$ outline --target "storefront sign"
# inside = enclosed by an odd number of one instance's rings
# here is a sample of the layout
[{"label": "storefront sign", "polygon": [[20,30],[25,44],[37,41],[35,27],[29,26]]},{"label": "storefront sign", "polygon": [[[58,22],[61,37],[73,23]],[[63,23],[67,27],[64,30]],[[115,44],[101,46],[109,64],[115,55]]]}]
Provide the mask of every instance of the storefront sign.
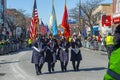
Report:
[{"label": "storefront sign", "polygon": [[102,18],[102,26],[109,26],[107,27],[111,26],[111,16],[107,15],[103,15]]},{"label": "storefront sign", "polygon": [[120,23],[120,17],[115,17],[117,18],[113,18],[113,23]]}]

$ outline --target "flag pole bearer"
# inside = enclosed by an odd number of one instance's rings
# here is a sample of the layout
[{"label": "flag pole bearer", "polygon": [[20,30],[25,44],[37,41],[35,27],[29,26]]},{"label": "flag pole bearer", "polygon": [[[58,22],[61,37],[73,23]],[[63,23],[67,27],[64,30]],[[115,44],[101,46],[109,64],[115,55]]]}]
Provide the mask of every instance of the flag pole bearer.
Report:
[{"label": "flag pole bearer", "polygon": [[30,38],[34,40],[33,43],[33,48],[32,55],[31,64],[32,62],[35,66],[36,75],[38,75],[42,74],[41,70],[43,66],[44,62],[44,51],[43,47],[39,47],[39,43],[40,43],[38,39],[39,38],[35,38],[37,37],[36,31],[37,27],[36,29],[38,23],[39,23],[38,19],[39,21],[37,9],[36,0],[34,0],[33,13],[31,22],[30,31]]}]

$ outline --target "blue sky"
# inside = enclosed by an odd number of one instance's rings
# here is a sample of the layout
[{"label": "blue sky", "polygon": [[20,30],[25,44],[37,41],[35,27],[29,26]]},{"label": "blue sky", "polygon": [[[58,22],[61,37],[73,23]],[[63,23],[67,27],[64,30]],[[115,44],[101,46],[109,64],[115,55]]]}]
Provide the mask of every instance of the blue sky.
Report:
[{"label": "blue sky", "polygon": [[[48,23],[50,14],[52,10],[52,0],[36,0],[37,2],[37,6],[39,18],[43,18],[42,19],[44,23]],[[33,4],[34,0],[7,0],[7,8],[13,8],[26,10],[26,13],[30,14],[31,16],[33,8]],[[54,0],[54,3],[56,14],[58,24],[60,24],[61,23],[64,9],[64,0]],[[67,8],[70,9],[75,7],[78,2],[78,0],[67,0]],[[111,0],[106,0],[103,2],[107,3],[111,3],[113,1]],[[81,0],[83,1],[85,0]]]}]

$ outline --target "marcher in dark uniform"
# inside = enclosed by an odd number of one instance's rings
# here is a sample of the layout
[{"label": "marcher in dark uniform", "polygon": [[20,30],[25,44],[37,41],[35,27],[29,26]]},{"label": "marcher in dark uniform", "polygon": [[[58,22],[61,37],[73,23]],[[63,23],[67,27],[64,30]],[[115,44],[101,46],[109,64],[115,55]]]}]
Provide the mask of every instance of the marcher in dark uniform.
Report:
[{"label": "marcher in dark uniform", "polygon": [[32,60],[31,62],[35,64],[36,75],[40,75],[42,73],[41,70],[43,66],[44,60],[44,51],[41,49],[40,51],[39,45],[39,41],[37,40],[36,39],[33,43],[33,47]]},{"label": "marcher in dark uniform", "polygon": [[48,64],[48,70],[50,74],[52,69],[53,73],[54,71],[55,63],[57,62],[56,57],[56,52],[55,47],[54,40],[49,40],[48,44],[47,42],[48,46],[47,44],[46,55],[45,60]]},{"label": "marcher in dark uniform", "polygon": [[[71,48],[72,46],[71,53],[71,59],[74,71],[78,71],[79,69],[80,62],[82,59],[82,57],[80,47],[82,47],[81,41],[78,37],[77,39],[77,35],[75,33],[73,36],[73,39],[71,43]],[[77,61],[77,65],[76,63]]]},{"label": "marcher in dark uniform", "polygon": [[68,44],[65,38],[62,38],[60,42],[60,45],[58,51],[58,55],[57,53],[58,57],[58,60],[60,60],[61,67],[61,71],[64,72],[65,71],[66,72],[67,71],[67,67],[69,59],[69,52],[68,48],[69,48]]},{"label": "marcher in dark uniform", "polygon": [[51,49],[53,52],[52,51],[53,55],[52,53],[53,57],[52,68],[53,73],[54,71],[55,64],[57,61],[57,57],[56,53],[57,55],[58,43],[56,39],[51,40],[53,41],[51,45],[52,46]]}]

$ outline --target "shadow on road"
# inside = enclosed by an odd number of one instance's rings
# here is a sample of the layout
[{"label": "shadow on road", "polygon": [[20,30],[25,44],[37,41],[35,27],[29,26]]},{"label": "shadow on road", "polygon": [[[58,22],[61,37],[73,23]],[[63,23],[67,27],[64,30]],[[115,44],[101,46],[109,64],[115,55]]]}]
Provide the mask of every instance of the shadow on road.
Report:
[{"label": "shadow on road", "polygon": [[6,73],[0,73],[0,76],[5,76]]},{"label": "shadow on road", "polygon": [[96,67],[94,68],[90,68],[80,69],[80,71],[96,71],[108,69],[104,67]]},{"label": "shadow on road", "polygon": [[97,67],[93,68],[89,68],[81,69],[78,71],[71,70],[67,70],[67,72],[57,71],[56,71],[52,73],[46,72],[42,74],[54,74],[61,73],[74,72],[75,72],[88,71],[95,71],[106,70],[108,68],[102,67]]}]

